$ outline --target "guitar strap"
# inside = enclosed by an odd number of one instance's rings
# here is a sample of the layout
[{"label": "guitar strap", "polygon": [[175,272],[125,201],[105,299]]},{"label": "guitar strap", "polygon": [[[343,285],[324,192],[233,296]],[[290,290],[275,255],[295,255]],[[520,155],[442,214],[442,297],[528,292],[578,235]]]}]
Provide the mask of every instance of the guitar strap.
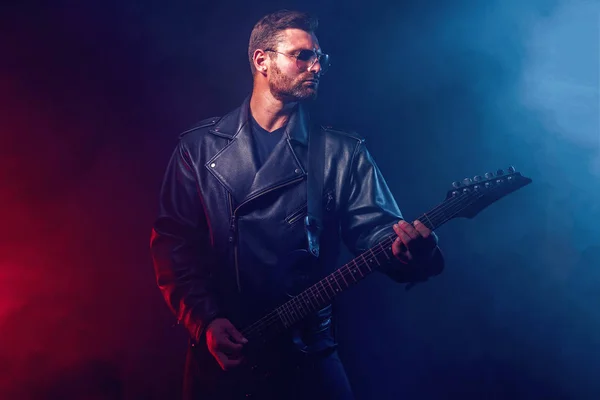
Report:
[{"label": "guitar strap", "polygon": [[320,253],[320,235],[323,227],[322,222],[322,204],[324,172],[324,158],[325,136],[321,129],[309,124],[309,131],[307,185],[307,215],[305,218],[305,228],[307,236],[308,250],[314,257],[318,258]]},{"label": "guitar strap", "polygon": [[[325,135],[322,129],[311,124],[309,130],[308,162],[307,181],[307,215],[305,219],[305,226],[307,235],[309,251],[314,257],[318,258],[320,253],[320,245],[319,241],[322,228],[323,198],[325,146]],[[334,340],[337,338],[337,321],[333,310],[332,323],[331,327]],[[334,304],[331,305],[335,308]]]}]

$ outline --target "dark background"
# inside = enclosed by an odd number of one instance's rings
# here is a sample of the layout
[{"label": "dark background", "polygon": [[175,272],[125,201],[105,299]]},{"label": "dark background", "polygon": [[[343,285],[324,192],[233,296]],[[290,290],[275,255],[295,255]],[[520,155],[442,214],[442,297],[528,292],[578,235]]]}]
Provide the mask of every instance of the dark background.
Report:
[{"label": "dark background", "polygon": [[109,399],[170,399],[178,394],[186,342],[155,285],[148,247],[162,173],[180,132],[199,119],[222,114],[237,106],[252,88],[246,49],[251,27],[263,14],[285,7],[315,12],[322,20],[318,35],[324,50],[332,54],[333,68],[323,80],[318,105],[325,122],[363,134],[407,218],[414,218],[441,201],[452,181],[514,165],[535,183],[497,203],[472,220],[453,220],[438,231],[447,260],[447,270],[439,277],[408,291],[378,273],[340,299],[341,353],[358,398],[407,399],[477,398],[482,399],[534,399],[599,398],[600,261],[599,190],[598,17],[596,1],[532,0],[357,2],[310,1],[210,2],[196,1],[172,2],[125,0],[3,4],[0,9],[0,221],[0,398]]}]

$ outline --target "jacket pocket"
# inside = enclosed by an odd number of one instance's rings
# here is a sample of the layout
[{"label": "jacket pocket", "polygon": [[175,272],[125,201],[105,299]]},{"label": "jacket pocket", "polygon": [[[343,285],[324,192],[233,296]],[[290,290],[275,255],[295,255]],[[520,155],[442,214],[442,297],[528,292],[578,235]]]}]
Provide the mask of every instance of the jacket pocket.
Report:
[{"label": "jacket pocket", "polygon": [[294,224],[294,223],[303,218],[307,215],[307,206],[305,205],[293,212],[288,216],[286,217],[285,221],[290,225]]},{"label": "jacket pocket", "polygon": [[[289,215],[285,219],[287,224],[291,225],[304,218],[307,214],[307,206],[306,204],[294,211]],[[325,193],[322,200],[323,214],[332,211],[334,204],[333,199],[334,201],[333,191],[329,191]]]}]

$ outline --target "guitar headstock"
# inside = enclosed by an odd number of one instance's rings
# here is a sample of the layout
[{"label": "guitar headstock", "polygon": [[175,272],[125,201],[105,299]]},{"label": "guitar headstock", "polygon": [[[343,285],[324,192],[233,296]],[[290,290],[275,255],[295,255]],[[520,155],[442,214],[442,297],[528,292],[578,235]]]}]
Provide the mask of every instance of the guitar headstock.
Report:
[{"label": "guitar headstock", "polygon": [[461,181],[452,182],[453,189],[448,191],[446,198],[446,203],[453,203],[452,206],[454,213],[453,217],[457,217],[472,218],[487,207],[503,197],[531,183],[531,179],[523,176],[511,166],[505,171],[501,169],[494,173],[489,172],[481,176],[476,176],[472,178],[466,178]]}]

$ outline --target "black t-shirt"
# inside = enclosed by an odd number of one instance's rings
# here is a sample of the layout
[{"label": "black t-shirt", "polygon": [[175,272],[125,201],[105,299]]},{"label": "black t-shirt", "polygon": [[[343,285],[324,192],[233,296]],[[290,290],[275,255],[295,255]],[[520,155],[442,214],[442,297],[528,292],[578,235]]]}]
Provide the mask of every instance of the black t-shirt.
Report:
[{"label": "black t-shirt", "polygon": [[267,159],[277,144],[282,138],[286,126],[285,125],[280,128],[270,132],[261,127],[250,114],[250,121],[256,156],[256,161],[259,167],[260,168]]}]

